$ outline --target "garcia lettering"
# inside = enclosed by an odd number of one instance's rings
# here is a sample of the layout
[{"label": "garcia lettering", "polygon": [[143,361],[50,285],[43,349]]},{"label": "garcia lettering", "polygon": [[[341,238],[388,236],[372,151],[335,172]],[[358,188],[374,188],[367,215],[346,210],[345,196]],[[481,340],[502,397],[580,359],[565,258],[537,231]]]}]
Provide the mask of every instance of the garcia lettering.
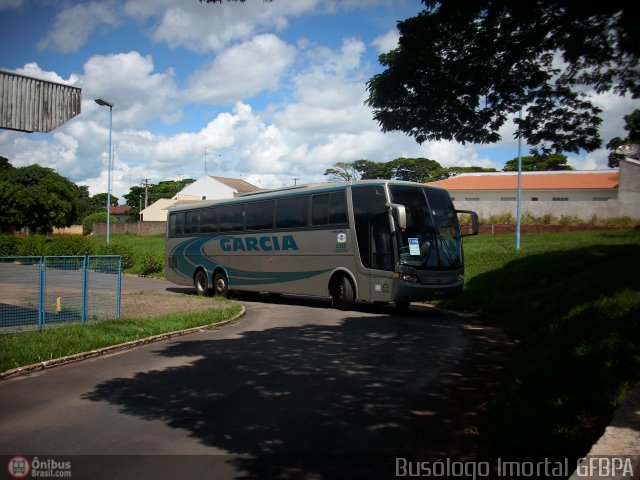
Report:
[{"label": "garcia lettering", "polygon": [[224,251],[228,252],[233,251],[276,251],[299,250],[293,235],[285,235],[281,237],[275,236],[245,237],[226,237],[220,238],[220,248]]}]

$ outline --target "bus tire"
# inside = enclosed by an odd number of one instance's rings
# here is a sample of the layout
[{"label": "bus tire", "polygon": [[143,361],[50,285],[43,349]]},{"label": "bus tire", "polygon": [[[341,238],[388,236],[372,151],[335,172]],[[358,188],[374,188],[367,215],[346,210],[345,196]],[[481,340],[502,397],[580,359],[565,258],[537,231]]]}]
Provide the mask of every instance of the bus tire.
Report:
[{"label": "bus tire", "polygon": [[395,304],[396,308],[401,312],[408,311],[410,304],[410,302],[408,301],[396,301]]},{"label": "bus tire", "polygon": [[199,269],[195,272],[194,279],[194,287],[195,291],[198,296],[208,296],[210,293],[210,291],[207,274],[203,269]]},{"label": "bus tire", "polygon": [[214,293],[216,296],[220,296],[225,298],[229,298],[228,280],[226,274],[218,270],[214,277]]},{"label": "bus tire", "polygon": [[335,281],[331,290],[331,294],[334,307],[341,310],[352,310],[355,304],[355,297],[353,285],[346,275],[340,275],[336,281]]}]

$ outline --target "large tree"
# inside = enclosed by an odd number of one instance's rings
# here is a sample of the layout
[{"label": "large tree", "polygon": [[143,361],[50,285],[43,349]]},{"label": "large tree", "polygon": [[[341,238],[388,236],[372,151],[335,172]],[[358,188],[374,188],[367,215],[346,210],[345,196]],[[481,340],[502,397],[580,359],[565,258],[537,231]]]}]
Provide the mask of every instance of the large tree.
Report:
[{"label": "large tree", "polygon": [[590,151],[599,147],[600,110],[589,101],[586,91],[640,95],[640,70],[637,63],[640,50],[640,2],[569,2],[557,0],[482,0],[470,2],[465,0],[422,0],[427,8],[417,16],[398,23],[400,34],[399,47],[379,57],[386,70],[370,79],[368,104],[374,108],[374,116],[384,131],[399,130],[411,135],[420,143],[429,140],[453,140],[464,143],[494,143],[501,139],[499,130],[511,116],[524,109],[523,120],[516,119],[517,135],[544,153]]},{"label": "large tree", "polygon": [[444,168],[436,161],[425,158],[408,158],[400,157],[388,162],[375,162],[368,160],[359,160],[352,162],[338,162],[330,168],[326,169],[324,175],[328,177],[328,181],[348,181],[362,179],[390,179],[419,182],[429,182],[446,178],[465,172],[494,171],[496,169],[487,169],[480,167],[452,167]]},{"label": "large tree", "polygon": [[78,198],[78,190],[77,186],[51,169],[36,165],[19,168],[12,167],[7,163],[0,171],[0,224],[10,225],[17,229],[28,227],[31,233],[47,233],[54,227],[69,227],[76,218],[76,210]]},{"label": "large tree", "polygon": [[[550,154],[552,155],[534,156],[528,156],[522,157],[522,171],[560,171],[573,170],[573,167],[567,164],[567,157],[562,154]],[[518,159],[517,157],[506,161],[502,171],[518,171]]]},{"label": "large tree", "polygon": [[[171,180],[167,181],[162,181],[157,184],[150,184],[146,186],[147,192],[146,191],[148,204],[153,203],[161,198],[171,198],[187,186],[195,181],[195,179],[189,178],[176,181]],[[140,205],[144,208],[145,194],[145,186],[132,186],[128,194],[123,196],[126,201],[126,205],[131,206],[135,211],[134,215],[137,216]]]}]

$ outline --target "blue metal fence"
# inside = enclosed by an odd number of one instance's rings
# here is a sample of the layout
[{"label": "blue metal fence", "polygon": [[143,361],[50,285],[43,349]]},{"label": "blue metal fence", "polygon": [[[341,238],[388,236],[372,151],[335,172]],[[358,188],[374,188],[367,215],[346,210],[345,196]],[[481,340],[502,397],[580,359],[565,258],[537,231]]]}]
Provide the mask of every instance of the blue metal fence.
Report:
[{"label": "blue metal fence", "polygon": [[45,257],[0,257],[0,333],[41,329],[51,325],[74,322],[82,323],[92,321],[120,318],[121,282],[121,256],[69,256],[59,257],[47,256]]}]

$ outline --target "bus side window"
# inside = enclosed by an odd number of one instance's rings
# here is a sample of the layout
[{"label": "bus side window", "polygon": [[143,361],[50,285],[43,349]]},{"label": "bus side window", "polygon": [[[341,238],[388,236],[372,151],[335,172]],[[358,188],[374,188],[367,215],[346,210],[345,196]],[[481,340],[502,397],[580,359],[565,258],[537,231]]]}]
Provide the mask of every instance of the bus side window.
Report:
[{"label": "bus side window", "polygon": [[346,201],[344,191],[339,193],[335,193],[330,195],[329,222],[329,224],[347,224],[347,212]]},{"label": "bus side window", "polygon": [[299,197],[283,198],[278,200],[276,210],[276,228],[299,228],[307,226],[308,208],[308,197],[304,196],[305,197]]},{"label": "bus side window", "polygon": [[170,236],[179,236],[183,234],[184,214],[183,212],[177,212],[179,213],[174,213],[170,215]]},{"label": "bus side window", "polygon": [[198,235],[200,228],[200,214],[196,211],[190,211],[185,213],[185,217],[184,232],[187,235]]},{"label": "bus side window", "polygon": [[200,232],[204,234],[205,233],[209,233],[218,232],[218,222],[219,208],[206,208],[201,213],[201,221]]},{"label": "bus side window", "polygon": [[239,231],[244,230],[244,222],[245,204],[239,205],[229,205],[221,207],[220,222],[220,231]]},{"label": "bus side window", "polygon": [[325,225],[328,223],[329,205],[330,197],[327,193],[323,195],[317,195],[313,197],[312,202],[312,225],[317,226],[321,225]]},{"label": "bus side window", "polygon": [[333,224],[343,224],[347,223],[347,213],[345,195],[343,191],[337,193],[317,195],[313,197],[312,210],[312,225],[317,226]]},{"label": "bus side window", "polygon": [[246,230],[264,230],[273,228],[273,221],[275,201],[271,200],[271,201],[260,202],[247,204],[246,215]]}]

